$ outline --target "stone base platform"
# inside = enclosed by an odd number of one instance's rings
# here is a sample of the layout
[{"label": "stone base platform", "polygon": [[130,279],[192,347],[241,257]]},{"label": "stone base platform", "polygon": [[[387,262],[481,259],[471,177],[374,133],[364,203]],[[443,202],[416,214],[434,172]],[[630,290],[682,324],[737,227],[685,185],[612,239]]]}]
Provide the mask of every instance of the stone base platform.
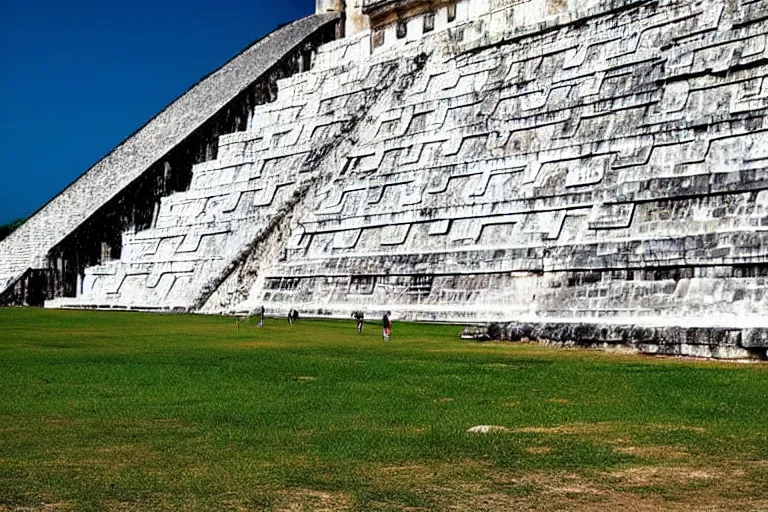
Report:
[{"label": "stone base platform", "polygon": [[748,359],[768,360],[768,328],[684,327],[655,327],[639,325],[594,323],[514,323],[505,324],[501,330],[502,339],[510,341],[521,341],[526,340],[561,346],[576,346],[588,348],[605,349],[625,348],[650,355],[685,356],[731,360]]}]

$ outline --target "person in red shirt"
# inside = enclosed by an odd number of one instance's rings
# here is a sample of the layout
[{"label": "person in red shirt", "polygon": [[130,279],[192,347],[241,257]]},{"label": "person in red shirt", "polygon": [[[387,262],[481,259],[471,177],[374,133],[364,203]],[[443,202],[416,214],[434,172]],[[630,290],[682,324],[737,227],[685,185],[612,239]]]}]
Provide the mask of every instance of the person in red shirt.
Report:
[{"label": "person in red shirt", "polygon": [[389,341],[390,339],[392,323],[389,317],[392,313],[388,311],[384,315],[382,319],[382,329],[383,337],[384,341]]}]

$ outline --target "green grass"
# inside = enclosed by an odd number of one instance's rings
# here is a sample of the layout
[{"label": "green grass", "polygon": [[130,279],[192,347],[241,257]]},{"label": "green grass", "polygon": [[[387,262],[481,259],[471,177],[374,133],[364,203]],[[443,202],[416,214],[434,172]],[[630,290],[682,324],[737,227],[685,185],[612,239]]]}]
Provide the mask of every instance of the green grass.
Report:
[{"label": "green grass", "polygon": [[[356,335],[354,322],[302,320],[291,329],[284,320],[268,320],[266,328],[236,328],[228,318],[0,309],[0,509],[123,510],[338,510],[444,509],[449,505],[468,510],[516,507],[610,509],[612,504],[660,503],[669,508],[718,503],[743,510],[768,508],[768,367],[549,349],[533,345],[479,344],[458,341],[459,327],[395,323],[392,343],[383,343],[376,325],[367,325],[363,336]],[[508,432],[468,435],[467,428],[483,424],[505,426]]]}]

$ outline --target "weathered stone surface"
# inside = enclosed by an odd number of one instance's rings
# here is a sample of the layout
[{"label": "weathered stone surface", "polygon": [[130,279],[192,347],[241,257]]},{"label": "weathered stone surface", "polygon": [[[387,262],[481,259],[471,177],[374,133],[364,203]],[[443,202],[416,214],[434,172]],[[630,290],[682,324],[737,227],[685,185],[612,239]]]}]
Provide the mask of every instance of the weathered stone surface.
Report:
[{"label": "weathered stone surface", "polygon": [[[284,55],[299,47],[314,34],[338,19],[338,14],[323,14],[309,17],[293,23],[256,42],[219,69],[202,80],[147,123],[91,168],[81,177],[43,207],[15,232],[0,244],[0,294],[30,269],[45,269],[52,250],[76,229],[95,215],[113,199],[139,179],[154,165],[212,118],[230,102],[282,60]],[[215,134],[206,135],[215,141]]]},{"label": "weathered stone surface", "polygon": [[751,3],[714,1],[704,2],[584,2],[554,18],[533,16],[535,1],[502,8],[517,12],[525,6],[532,25],[494,25],[480,16],[450,30],[373,52],[376,57],[426,54],[425,66],[411,88],[390,105],[367,140],[361,140],[349,158],[347,171],[317,197],[315,207],[295,221],[295,245],[288,246],[282,260],[268,267],[263,289],[251,291],[251,301],[278,307],[291,303],[340,312],[366,306],[374,310],[395,308],[405,318],[458,321],[519,319],[534,322],[576,321],[584,325],[608,318],[623,323],[689,327],[765,326],[768,308],[768,233],[761,224],[766,212],[766,147],[766,19]]},{"label": "weathered stone surface", "polygon": [[737,359],[762,358],[766,356],[765,349],[768,345],[768,329],[710,328],[653,327],[635,325],[600,323],[544,323],[540,322],[530,323],[515,322],[507,325],[498,339],[510,341],[532,341],[567,346],[579,346],[595,348],[608,348],[620,346],[632,347],[640,352],[651,354],[673,355],[727,359]]},{"label": "weathered stone surface", "polygon": [[[275,312],[297,307],[305,314],[349,316],[351,310],[392,311],[402,319],[463,322],[520,322],[508,328],[509,337],[595,344],[629,344],[647,352],[741,358],[764,346],[768,312],[768,4],[750,0],[465,0],[453,2],[356,2],[354,13],[371,12],[373,30],[321,46],[310,71],[280,81],[276,101],[254,108],[247,130],[219,137],[216,158],[193,167],[188,189],[163,198],[150,229],[124,234],[120,259],[87,269],[79,297],[50,303],[70,307],[178,308],[214,312],[252,309],[263,304]],[[46,256],[35,252],[24,261]]]},{"label": "weathered stone surface", "polygon": [[768,349],[768,329],[746,329],[742,334],[741,345],[746,348],[764,349]]}]

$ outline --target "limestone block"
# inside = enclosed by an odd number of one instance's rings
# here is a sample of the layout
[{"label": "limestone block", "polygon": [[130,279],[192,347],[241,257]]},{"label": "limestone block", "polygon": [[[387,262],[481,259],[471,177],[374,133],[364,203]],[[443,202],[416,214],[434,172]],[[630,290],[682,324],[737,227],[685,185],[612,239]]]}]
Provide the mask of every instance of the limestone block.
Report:
[{"label": "limestone block", "polygon": [[742,346],[749,348],[768,348],[768,330],[762,329],[746,329],[742,335]]}]

